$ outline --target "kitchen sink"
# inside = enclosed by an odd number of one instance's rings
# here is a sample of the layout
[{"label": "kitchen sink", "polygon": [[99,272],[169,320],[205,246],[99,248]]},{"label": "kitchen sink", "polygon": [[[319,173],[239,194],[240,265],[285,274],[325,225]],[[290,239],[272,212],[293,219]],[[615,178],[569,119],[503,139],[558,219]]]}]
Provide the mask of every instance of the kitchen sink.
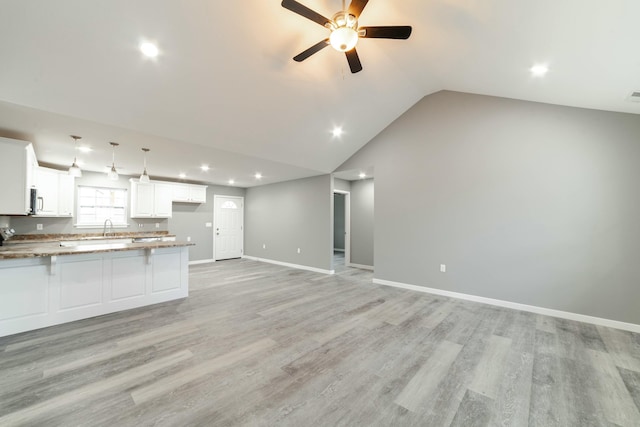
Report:
[{"label": "kitchen sink", "polygon": [[82,246],[93,245],[116,244],[123,244],[132,243],[132,238],[122,238],[120,239],[98,239],[82,240],[78,240],[60,241],[60,247],[69,247]]},{"label": "kitchen sink", "polygon": [[133,243],[156,242],[162,241],[162,237],[140,237],[138,238],[133,238]]}]

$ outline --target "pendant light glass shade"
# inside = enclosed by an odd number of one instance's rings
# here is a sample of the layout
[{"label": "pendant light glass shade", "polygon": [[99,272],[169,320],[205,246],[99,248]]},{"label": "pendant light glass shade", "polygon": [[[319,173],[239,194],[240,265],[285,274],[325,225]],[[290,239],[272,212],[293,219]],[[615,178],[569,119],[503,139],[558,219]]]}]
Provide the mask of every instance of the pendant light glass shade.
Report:
[{"label": "pendant light glass shade", "polygon": [[82,138],[80,136],[70,135],[72,136],[70,137],[74,139],[74,159],[72,164],[68,171],[69,175],[79,178],[82,176],[82,172],[80,168],[77,163],[77,155],[76,157],[77,149],[77,140]]},{"label": "pendant light glass shade", "polygon": [[138,180],[142,183],[149,183],[150,179],[147,171],[146,162],[146,154],[151,150],[147,148],[141,148],[144,153],[144,167],[143,172]]},{"label": "pendant light glass shade", "polygon": [[113,181],[117,181],[119,177],[117,171],[115,167],[115,148],[120,144],[113,142],[109,142],[112,147],[112,165],[110,170],[107,174],[108,179]]}]

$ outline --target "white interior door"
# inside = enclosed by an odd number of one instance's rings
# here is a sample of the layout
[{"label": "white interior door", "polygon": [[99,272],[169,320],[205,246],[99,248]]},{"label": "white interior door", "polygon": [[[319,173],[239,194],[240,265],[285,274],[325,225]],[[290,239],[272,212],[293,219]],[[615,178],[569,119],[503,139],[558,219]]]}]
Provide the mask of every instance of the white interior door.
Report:
[{"label": "white interior door", "polygon": [[214,216],[214,256],[215,260],[221,260],[241,257],[243,253],[243,215],[244,197],[222,196],[215,195],[214,198],[215,207]]}]

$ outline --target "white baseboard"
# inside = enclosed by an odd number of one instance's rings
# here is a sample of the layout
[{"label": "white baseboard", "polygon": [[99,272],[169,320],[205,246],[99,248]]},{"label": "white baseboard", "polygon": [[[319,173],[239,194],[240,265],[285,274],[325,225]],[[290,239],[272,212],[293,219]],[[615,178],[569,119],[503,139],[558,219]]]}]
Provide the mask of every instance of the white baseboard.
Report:
[{"label": "white baseboard", "polygon": [[333,248],[334,252],[345,252],[345,249],[334,248],[334,250]]},{"label": "white baseboard", "polygon": [[353,263],[349,263],[348,262],[347,267],[352,267],[356,268],[369,270],[374,271],[374,266],[365,265]]},{"label": "white baseboard", "polygon": [[326,274],[330,275],[335,274],[335,270],[326,270],[313,267],[284,262],[273,260],[255,257],[246,255],[243,255],[242,258],[257,261],[288,267],[293,268],[310,271],[318,273]]},{"label": "white baseboard", "polygon": [[466,294],[426,287],[373,278],[373,283],[427,293],[476,302],[539,314],[570,320],[582,322],[634,332],[640,334],[640,325],[575,313],[535,306],[495,299]]},{"label": "white baseboard", "polygon": [[199,260],[189,261],[189,265],[195,265],[199,264],[212,263],[216,261],[213,259],[206,259],[204,260]]}]

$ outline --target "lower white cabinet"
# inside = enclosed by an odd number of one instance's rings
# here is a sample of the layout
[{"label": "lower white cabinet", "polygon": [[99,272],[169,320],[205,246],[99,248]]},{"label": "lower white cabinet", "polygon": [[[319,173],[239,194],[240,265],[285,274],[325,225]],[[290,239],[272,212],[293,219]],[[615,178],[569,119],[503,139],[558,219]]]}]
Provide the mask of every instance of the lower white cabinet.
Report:
[{"label": "lower white cabinet", "polygon": [[0,336],[8,335],[53,325],[181,298],[188,297],[188,246],[168,248],[135,250],[9,260],[0,260]]}]

